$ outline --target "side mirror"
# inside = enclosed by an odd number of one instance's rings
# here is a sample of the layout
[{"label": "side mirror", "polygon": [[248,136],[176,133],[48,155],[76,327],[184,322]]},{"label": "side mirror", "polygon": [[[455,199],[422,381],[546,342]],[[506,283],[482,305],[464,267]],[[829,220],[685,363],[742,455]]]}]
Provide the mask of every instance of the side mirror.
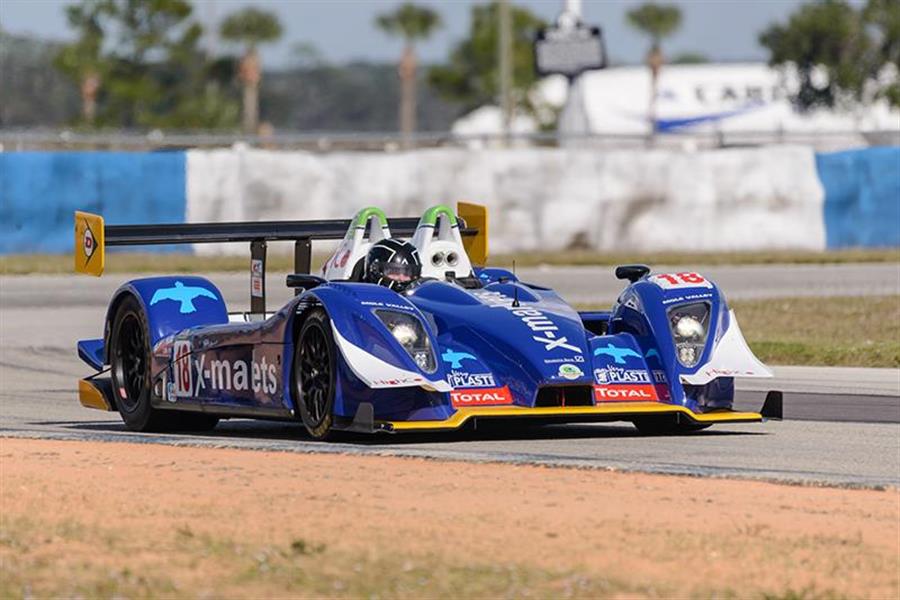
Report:
[{"label": "side mirror", "polygon": [[650,273],[650,268],[645,265],[635,264],[637,265],[623,265],[616,267],[615,272],[616,279],[626,279],[630,282],[633,283],[641,279]]},{"label": "side mirror", "polygon": [[292,288],[301,289],[305,291],[316,287],[327,282],[324,278],[308,274],[298,274],[288,274],[286,278],[286,283],[287,287]]}]

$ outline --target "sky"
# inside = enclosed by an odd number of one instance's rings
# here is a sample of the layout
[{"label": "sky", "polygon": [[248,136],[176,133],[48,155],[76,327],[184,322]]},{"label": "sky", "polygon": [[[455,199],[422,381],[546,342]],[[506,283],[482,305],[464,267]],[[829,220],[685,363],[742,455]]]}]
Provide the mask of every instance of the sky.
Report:
[{"label": "sky", "polygon": [[[300,60],[294,50],[299,43],[311,44],[326,61],[338,63],[359,59],[375,61],[394,61],[400,54],[401,42],[382,33],[373,24],[376,16],[397,7],[401,0],[195,0],[195,14],[206,25],[220,22],[224,16],[247,5],[277,13],[286,32],[279,42],[262,48],[263,58],[268,67],[288,67]],[[800,0],[667,0],[682,8],[682,25],[679,32],[664,42],[663,49],[669,57],[684,52],[699,52],[716,61],[766,60],[766,53],[757,43],[758,33],[771,23],[784,21],[804,1]],[[626,24],[625,13],[645,0],[583,0],[583,20],[590,25],[599,25],[603,30],[609,55],[616,63],[640,63],[648,46],[647,40]],[[73,0],[0,0],[0,25],[7,31],[56,40],[65,40],[71,37],[65,21],[64,7]],[[431,6],[441,14],[444,25],[432,38],[418,45],[420,60],[425,63],[441,62],[467,33],[471,8],[479,0],[417,0],[418,4]],[[548,21],[554,20],[562,8],[563,0],[512,0],[514,4],[525,6]],[[230,49],[222,43],[211,40],[220,52]]]}]

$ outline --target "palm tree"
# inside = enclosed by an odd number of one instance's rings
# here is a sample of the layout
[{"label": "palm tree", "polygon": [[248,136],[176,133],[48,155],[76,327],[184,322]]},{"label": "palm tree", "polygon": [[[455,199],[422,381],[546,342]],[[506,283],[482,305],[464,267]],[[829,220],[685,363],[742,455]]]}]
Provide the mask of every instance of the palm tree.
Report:
[{"label": "palm tree", "polygon": [[68,6],[65,10],[68,24],[79,33],[76,41],[61,48],[55,59],[56,66],[78,82],[82,104],[82,122],[87,125],[93,125],[96,118],[97,96],[102,83],[106,64],[102,55],[104,35],[101,19],[110,13],[111,5],[107,0],[90,0],[79,5]]},{"label": "palm tree", "polygon": [[657,86],[659,72],[664,62],[661,46],[662,39],[672,34],[679,28],[681,21],[681,10],[676,6],[647,3],[627,12],[627,19],[633,27],[650,36],[652,44],[647,56],[647,64],[651,72],[651,85],[650,100],[648,108],[648,117],[653,133],[656,133],[656,108]]},{"label": "palm tree", "polygon": [[417,62],[414,45],[416,41],[428,38],[434,31],[442,25],[440,15],[431,9],[406,2],[392,12],[376,17],[376,25],[389,35],[403,37],[405,44],[398,71],[401,82],[401,102],[399,112],[399,120],[405,148],[409,146],[412,135],[416,128],[416,78]]},{"label": "palm tree", "polygon": [[259,44],[273,42],[282,36],[282,26],[274,14],[253,8],[246,8],[227,17],[221,24],[220,34],[223,39],[238,43],[243,43],[245,47],[239,68],[239,77],[243,85],[243,129],[245,133],[255,133],[258,127],[259,115],[259,87],[262,73],[261,64],[257,48]]}]

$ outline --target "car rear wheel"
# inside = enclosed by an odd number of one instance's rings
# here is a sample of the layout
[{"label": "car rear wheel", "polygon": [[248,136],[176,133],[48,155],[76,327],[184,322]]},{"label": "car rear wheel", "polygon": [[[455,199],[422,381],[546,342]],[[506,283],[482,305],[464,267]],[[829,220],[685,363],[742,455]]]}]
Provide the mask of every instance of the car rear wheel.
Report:
[{"label": "car rear wheel", "polygon": [[334,420],[333,411],[336,381],[335,345],[329,319],[324,310],[315,308],[307,317],[302,326],[296,342],[293,366],[293,393],[301,419],[310,436],[317,440],[326,440],[331,433]]},{"label": "car rear wheel", "polygon": [[113,390],[118,410],[126,426],[133,431],[147,432],[153,431],[188,430],[200,431],[209,430],[216,426],[218,418],[211,415],[162,411],[151,406],[151,373],[150,346],[147,323],[142,307],[134,297],[128,296],[120,305],[113,320],[109,342],[109,353]]}]

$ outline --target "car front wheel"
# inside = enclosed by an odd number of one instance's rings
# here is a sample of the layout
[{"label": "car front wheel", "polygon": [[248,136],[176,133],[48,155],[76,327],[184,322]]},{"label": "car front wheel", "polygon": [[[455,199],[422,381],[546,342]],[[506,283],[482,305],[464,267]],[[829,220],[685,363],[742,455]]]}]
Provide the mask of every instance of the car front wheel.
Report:
[{"label": "car front wheel", "polygon": [[335,346],[329,318],[323,309],[314,309],[307,317],[302,326],[296,342],[293,369],[293,393],[301,419],[310,436],[317,440],[326,440],[331,433],[334,420],[333,411],[336,381],[336,373]]}]

